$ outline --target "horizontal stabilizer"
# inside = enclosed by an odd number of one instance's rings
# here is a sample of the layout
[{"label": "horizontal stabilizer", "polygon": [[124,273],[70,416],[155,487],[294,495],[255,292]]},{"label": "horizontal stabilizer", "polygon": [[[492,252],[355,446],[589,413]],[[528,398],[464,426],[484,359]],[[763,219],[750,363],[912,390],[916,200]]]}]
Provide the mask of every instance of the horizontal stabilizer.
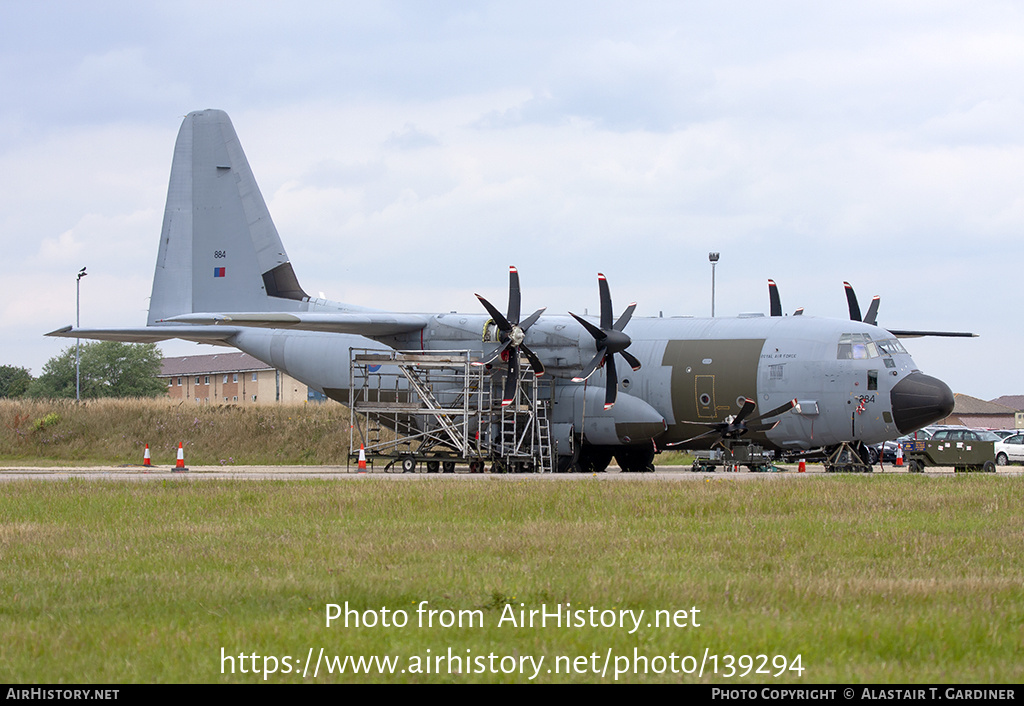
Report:
[{"label": "horizontal stabilizer", "polygon": [[428,316],[385,312],[337,313],[333,312],[239,312],[235,313],[204,313],[186,314],[165,319],[171,323],[218,327],[224,325],[228,326],[285,329],[351,334],[370,336],[386,336],[422,330],[428,324]]},{"label": "horizontal stabilizer", "polygon": [[51,337],[60,337],[76,339],[103,340],[133,343],[153,343],[173,339],[181,339],[201,343],[227,343],[228,339],[239,332],[238,328],[212,329],[208,327],[190,326],[152,326],[133,328],[103,329],[77,329],[72,326],[67,326],[46,334]]}]

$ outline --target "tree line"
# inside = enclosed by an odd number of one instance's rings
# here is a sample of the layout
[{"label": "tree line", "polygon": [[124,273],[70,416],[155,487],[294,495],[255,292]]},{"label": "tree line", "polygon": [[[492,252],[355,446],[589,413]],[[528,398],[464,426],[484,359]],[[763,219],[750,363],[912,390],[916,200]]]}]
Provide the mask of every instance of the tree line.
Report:
[{"label": "tree line", "polygon": [[[166,384],[158,378],[161,371],[162,352],[155,344],[133,344],[110,341],[81,343],[79,368],[82,399],[141,397],[156,397],[166,394]],[[30,397],[35,398],[76,398],[76,347],[72,345],[64,349],[61,353],[47,361],[39,377],[34,378],[27,368],[9,365],[0,365],[0,398]]]}]

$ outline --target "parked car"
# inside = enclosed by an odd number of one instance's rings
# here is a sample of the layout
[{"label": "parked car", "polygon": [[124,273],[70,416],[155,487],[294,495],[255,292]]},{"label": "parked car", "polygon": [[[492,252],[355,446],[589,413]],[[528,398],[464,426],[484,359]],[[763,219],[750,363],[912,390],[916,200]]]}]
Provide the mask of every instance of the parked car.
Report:
[{"label": "parked car", "polygon": [[992,431],[981,429],[973,429],[965,427],[955,427],[937,430],[931,437],[936,440],[959,441],[984,441],[1001,442],[1001,438]]},{"label": "parked car", "polygon": [[1005,440],[1007,438],[1016,434],[1022,433],[1021,429],[993,429],[991,431]]},{"label": "parked car", "polygon": [[1004,439],[995,445],[995,450],[996,454],[995,461],[997,465],[1002,466],[1012,463],[1024,463],[1024,433],[1018,433]]}]

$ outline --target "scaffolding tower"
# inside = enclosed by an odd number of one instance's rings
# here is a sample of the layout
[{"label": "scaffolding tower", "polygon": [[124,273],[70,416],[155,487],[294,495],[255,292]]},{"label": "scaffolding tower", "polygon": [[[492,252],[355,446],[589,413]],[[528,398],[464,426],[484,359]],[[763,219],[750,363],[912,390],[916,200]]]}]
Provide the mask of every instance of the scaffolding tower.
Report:
[{"label": "scaffolding tower", "polygon": [[352,412],[350,431],[350,460],[357,458],[361,448],[371,467],[382,461],[388,471],[398,464],[404,472],[412,472],[423,461],[428,472],[453,472],[457,463],[467,463],[472,471],[482,471],[489,462],[492,471],[551,472],[554,466],[549,417],[551,386],[540,381],[525,365],[521,365],[517,396],[509,405],[502,405],[504,374],[491,374],[484,366],[474,365],[469,351],[413,351],[350,349],[349,399]]}]

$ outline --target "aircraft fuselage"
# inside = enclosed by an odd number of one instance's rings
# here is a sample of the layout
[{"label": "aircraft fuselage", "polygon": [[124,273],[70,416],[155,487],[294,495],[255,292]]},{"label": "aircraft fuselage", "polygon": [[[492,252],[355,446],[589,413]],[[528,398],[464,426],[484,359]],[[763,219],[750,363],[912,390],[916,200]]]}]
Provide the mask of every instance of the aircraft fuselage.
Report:
[{"label": "aircraft fuselage", "polygon": [[[569,380],[595,353],[594,341],[585,329],[569,316],[542,316],[527,333],[525,343],[536,353],[554,380],[552,423],[574,425],[575,432],[600,445],[630,445],[654,441],[660,447],[689,440],[704,429],[695,423],[719,422],[739,412],[746,398],[754,399],[758,411],[769,410],[795,398],[797,407],[778,416],[776,428],[747,436],[775,449],[798,450],[830,446],[847,440],[875,444],[930,423],[952,406],[952,394],[944,384],[919,372],[913,360],[892,334],[881,328],[855,321],[811,317],[633,318],[629,325],[630,351],[643,365],[637,371],[626,369],[618,375],[618,400],[610,410],[603,409],[604,371],[600,369],[584,384]],[[347,402],[349,349],[386,346],[403,350],[470,350],[479,357],[490,344],[487,315],[450,313],[429,316],[427,327],[413,334],[377,338],[312,332],[245,329],[234,338],[234,344],[342,402]],[[705,448],[715,440],[707,437],[680,445],[685,448]],[[496,364],[492,374],[504,376],[504,365]]]}]

